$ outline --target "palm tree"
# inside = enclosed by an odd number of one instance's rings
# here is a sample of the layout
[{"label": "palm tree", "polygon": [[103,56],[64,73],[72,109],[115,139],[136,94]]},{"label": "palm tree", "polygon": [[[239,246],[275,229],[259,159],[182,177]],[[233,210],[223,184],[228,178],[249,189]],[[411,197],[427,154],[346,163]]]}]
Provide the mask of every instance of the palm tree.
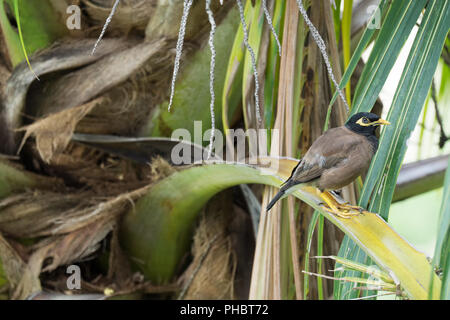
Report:
[{"label": "palm tree", "polygon": [[[387,222],[397,180],[406,150],[405,143],[420,119],[430,113],[428,104],[444,105],[448,75],[448,49],[449,1],[381,1],[368,10],[373,1],[272,1],[181,1],[169,4],[165,1],[121,0],[79,0],[79,6],[66,11],[72,1],[43,0],[39,3],[7,0],[0,1],[2,106],[0,116],[2,142],[0,164],[0,287],[8,298],[23,298],[49,289],[61,292],[68,290],[68,265],[80,267],[82,292],[141,299],[153,293],[167,298],[336,299],[369,298],[379,290],[414,299],[448,298],[447,236],[448,232],[448,169],[443,183],[445,167],[435,165],[439,182],[419,182],[424,188],[409,188],[408,197],[445,184],[440,226],[433,263],[403,239]],[[352,113],[372,110],[386,115],[393,126],[380,134],[380,149],[366,175],[339,193],[346,200],[380,214],[341,219],[323,210],[319,200],[306,190],[297,191],[269,214],[263,209],[282,181],[316,138],[327,128],[342,125]],[[270,139],[258,162],[244,166],[234,163],[210,163],[177,166],[170,155],[179,143],[169,139],[178,128],[196,140],[184,150],[208,154],[211,125],[225,135],[224,150],[238,149],[228,134],[231,129],[268,130]],[[401,50],[410,35],[414,39],[390,106],[377,99]],[[68,29],[69,24],[79,17],[80,29]],[[366,61],[361,58],[368,46],[373,45]],[[245,147],[252,149],[255,140],[248,138]],[[439,158],[432,163],[447,163],[447,158]],[[74,293],[78,280],[72,277]],[[433,86],[440,92],[431,96]],[[437,275],[432,268],[442,268]],[[334,276],[326,272],[335,268]]]}]

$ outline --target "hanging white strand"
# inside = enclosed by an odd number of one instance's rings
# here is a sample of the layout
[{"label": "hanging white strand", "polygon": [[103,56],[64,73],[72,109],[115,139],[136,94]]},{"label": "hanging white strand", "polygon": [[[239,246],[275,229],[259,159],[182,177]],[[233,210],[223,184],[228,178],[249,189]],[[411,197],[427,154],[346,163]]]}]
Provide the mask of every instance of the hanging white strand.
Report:
[{"label": "hanging white strand", "polygon": [[336,5],[335,0],[330,0],[332,5],[333,5],[334,9],[336,10],[337,9]]},{"label": "hanging white strand", "polygon": [[254,94],[255,98],[256,116],[258,122],[260,123],[261,121],[259,102],[259,85],[258,74],[256,65],[256,61],[255,54],[248,41],[248,32],[246,22],[245,23],[244,10],[242,4],[240,0],[236,0],[239,9],[241,22],[242,24],[244,36],[244,43],[251,56],[253,72],[254,73],[255,89]]},{"label": "hanging white strand", "polygon": [[104,25],[100,35],[95,44],[92,50],[91,55],[94,55],[96,49],[104,35],[107,29],[107,28],[111,21],[114,15],[120,1],[121,0],[116,0],[110,13]]},{"label": "hanging white strand", "polygon": [[262,0],[262,4],[266,19],[268,24],[277,43],[279,55],[281,56],[281,45],[277,34],[275,28],[274,28],[272,19],[268,10],[266,0]]},{"label": "hanging white strand", "polygon": [[211,0],[206,0],[206,10],[211,28],[209,38],[209,46],[211,51],[210,72],[210,90],[211,100],[210,104],[211,122],[211,129],[210,142],[208,150],[208,159],[211,157],[214,137],[215,137],[215,114],[214,110],[215,100],[214,84],[215,76],[215,64],[216,52],[214,46],[214,39],[216,28],[216,24],[214,18],[213,13],[210,7]]},{"label": "hanging white strand", "polygon": [[171,91],[169,103],[168,107],[168,111],[170,111],[173,101],[175,85],[176,80],[179,69],[180,62],[183,48],[185,34],[188,15],[193,2],[193,0],[184,0],[183,14],[182,15],[179,32],[176,48],[176,54],[173,72],[171,87]]},{"label": "hanging white strand", "polygon": [[336,88],[347,110],[347,114],[349,111],[349,106],[342,91],[339,87],[339,85],[336,80],[334,76],[333,72],[326,50],[326,46],[324,42],[319,33],[308,17],[307,13],[302,4],[302,0],[296,0],[300,11],[305,21],[308,26],[315,41],[320,50],[325,62],[329,76]]}]

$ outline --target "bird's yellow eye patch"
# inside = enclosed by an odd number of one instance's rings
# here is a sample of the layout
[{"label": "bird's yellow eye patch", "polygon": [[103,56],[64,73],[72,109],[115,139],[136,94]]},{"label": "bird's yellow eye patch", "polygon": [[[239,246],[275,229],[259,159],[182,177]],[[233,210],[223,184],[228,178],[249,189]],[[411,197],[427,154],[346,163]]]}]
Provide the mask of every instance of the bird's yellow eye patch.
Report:
[{"label": "bird's yellow eye patch", "polygon": [[368,126],[373,125],[373,122],[370,122],[368,118],[364,117],[363,117],[359,119],[356,123],[362,126]]},{"label": "bird's yellow eye patch", "polygon": [[371,122],[368,118],[365,117],[361,117],[356,123],[360,125],[361,126],[371,126],[384,125],[388,125],[391,123],[385,120],[381,119],[380,119],[376,121]]}]

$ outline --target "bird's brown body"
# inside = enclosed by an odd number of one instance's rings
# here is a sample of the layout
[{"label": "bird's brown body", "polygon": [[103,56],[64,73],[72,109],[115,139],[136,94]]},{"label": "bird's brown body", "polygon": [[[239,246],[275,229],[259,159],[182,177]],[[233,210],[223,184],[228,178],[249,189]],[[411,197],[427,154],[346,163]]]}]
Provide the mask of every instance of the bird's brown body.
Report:
[{"label": "bird's brown body", "polygon": [[291,184],[310,182],[322,191],[339,189],[349,184],[364,172],[369,166],[372,158],[376,151],[374,145],[364,136],[356,133],[343,126],[330,129],[317,139],[291,174],[292,180]]},{"label": "bird's brown body", "polygon": [[350,118],[344,126],[339,127],[328,130],[315,141],[305,155],[293,170],[290,177],[282,186],[279,191],[268,205],[266,210],[270,210],[278,200],[288,193],[291,188],[296,185],[305,183],[319,190],[320,196],[328,206],[331,211],[339,216],[344,217],[351,215],[341,211],[344,210],[349,211],[355,208],[354,206],[339,204],[328,191],[339,189],[349,184],[368,169],[378,146],[378,140],[374,133],[377,126],[389,124],[389,122],[382,119],[376,114],[362,112],[354,115]]}]

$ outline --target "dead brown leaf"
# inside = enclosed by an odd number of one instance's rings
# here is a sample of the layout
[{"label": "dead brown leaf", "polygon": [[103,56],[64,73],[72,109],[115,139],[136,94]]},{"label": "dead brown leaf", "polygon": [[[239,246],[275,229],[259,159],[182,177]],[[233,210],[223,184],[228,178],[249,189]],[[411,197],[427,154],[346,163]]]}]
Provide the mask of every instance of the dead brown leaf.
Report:
[{"label": "dead brown leaf", "polygon": [[126,192],[115,197],[101,198],[89,191],[65,194],[45,191],[41,192],[34,192],[32,191],[8,197],[0,201],[0,231],[14,238],[30,238],[46,236],[59,235],[75,231],[83,228],[97,221],[107,219],[114,219],[127,208],[128,205],[133,205],[134,201],[145,193],[151,187],[147,186],[130,192]]},{"label": "dead brown leaf", "polygon": [[24,299],[33,292],[37,292],[41,290],[39,279],[33,273],[29,267],[20,256],[0,233],[0,259],[4,271],[9,282],[10,288],[14,290],[12,294],[12,299]]},{"label": "dead brown leaf", "polygon": [[54,155],[62,153],[70,142],[73,133],[79,121],[97,105],[103,101],[102,97],[96,99],[83,105],[56,113],[37,121],[30,125],[17,129],[17,131],[25,131],[25,134],[19,147],[18,153],[20,152],[27,139],[32,135],[36,137],[37,148],[41,157],[45,162],[49,163]]},{"label": "dead brown leaf", "polygon": [[[66,72],[71,69],[78,68],[90,64],[114,52],[118,52],[137,43],[135,40],[114,39],[105,39],[101,42],[95,55],[90,54],[96,39],[77,39],[69,41],[59,42],[32,57],[31,62],[35,72],[41,79],[43,83],[45,76],[55,72]],[[3,103],[6,127],[11,132],[21,126],[22,122],[21,118],[24,112],[29,89],[36,79],[33,73],[29,72],[29,68],[26,62],[18,65],[14,70],[3,89],[3,93],[4,99]],[[7,141],[11,148],[10,152],[17,151],[14,147],[17,141],[11,136],[12,141]],[[73,106],[78,106],[90,100],[88,99]]]}]

